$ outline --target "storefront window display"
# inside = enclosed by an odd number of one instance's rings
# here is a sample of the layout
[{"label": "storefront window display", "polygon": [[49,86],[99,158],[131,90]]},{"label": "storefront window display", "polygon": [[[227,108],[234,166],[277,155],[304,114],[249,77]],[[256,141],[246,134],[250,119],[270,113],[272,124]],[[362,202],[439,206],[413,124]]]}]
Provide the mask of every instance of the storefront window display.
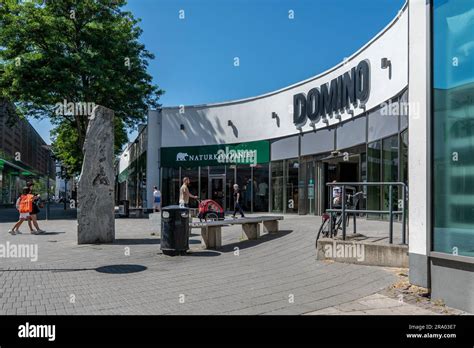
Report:
[{"label": "storefront window display", "polygon": [[287,197],[286,206],[286,212],[291,213],[298,213],[298,209],[299,179],[298,173],[299,169],[299,164],[298,159],[294,159],[286,161],[286,169],[287,173],[286,178],[286,199]]},{"label": "storefront window display", "polygon": [[276,161],[271,163],[271,191],[272,207],[272,211],[277,212],[283,212],[284,190],[284,173],[283,169],[284,161]]},{"label": "storefront window display", "polygon": [[474,63],[472,47],[474,40],[474,27],[472,1],[442,0],[434,0],[433,5],[433,112],[432,120],[433,124],[433,186],[434,190],[433,209],[433,247],[435,251],[457,255],[474,257],[474,173],[473,169],[474,165],[474,113]]},{"label": "storefront window display", "polygon": [[268,164],[263,164],[261,165],[255,165],[252,169],[253,175],[253,179],[255,183],[255,190],[253,193],[253,212],[263,212],[268,211],[269,184],[269,173]]}]

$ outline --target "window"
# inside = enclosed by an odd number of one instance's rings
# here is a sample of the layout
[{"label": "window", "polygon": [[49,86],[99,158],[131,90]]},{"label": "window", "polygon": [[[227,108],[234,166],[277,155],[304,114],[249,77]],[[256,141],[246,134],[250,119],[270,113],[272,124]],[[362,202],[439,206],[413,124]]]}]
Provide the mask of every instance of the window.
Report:
[{"label": "window", "polygon": [[256,189],[253,193],[253,212],[268,212],[268,208],[269,186],[268,187],[269,180],[268,174],[269,174],[268,164],[260,164],[252,167],[253,173],[253,177],[256,184]]},{"label": "window", "polygon": [[[380,140],[368,144],[367,161],[367,182],[381,182],[381,149],[382,145]],[[380,186],[368,186],[367,191],[367,210],[380,210],[381,190]],[[368,215],[374,218],[374,215]],[[379,217],[376,214],[375,217]]]},{"label": "window", "polygon": [[[383,139],[382,144],[382,174],[383,182],[397,182],[398,180],[398,135],[396,135]],[[388,211],[389,207],[389,191],[390,189],[388,185],[383,186],[383,209]],[[398,204],[397,199],[399,190],[398,186],[392,186],[392,208],[394,211],[398,210]],[[388,214],[386,217],[388,220]]]},{"label": "window", "polygon": [[162,206],[175,205],[179,203],[179,190],[180,186],[179,179],[179,168],[163,168],[162,173],[163,177],[162,178]]},{"label": "window", "polygon": [[298,172],[299,174],[299,164],[298,159],[293,159],[291,160],[287,160],[286,163],[287,176],[286,177],[286,196],[287,201],[286,212],[291,213],[298,213],[298,209],[299,181]]},{"label": "window", "polygon": [[474,257],[474,158],[472,154],[474,150],[474,51],[472,47],[474,40],[474,19],[472,1],[444,0],[434,0],[433,5],[433,143],[433,186],[434,190],[433,211],[433,250],[441,252]]},{"label": "window", "polygon": [[284,181],[283,172],[283,161],[275,161],[271,163],[271,174],[272,206],[272,211],[277,212],[283,212],[283,186]]}]

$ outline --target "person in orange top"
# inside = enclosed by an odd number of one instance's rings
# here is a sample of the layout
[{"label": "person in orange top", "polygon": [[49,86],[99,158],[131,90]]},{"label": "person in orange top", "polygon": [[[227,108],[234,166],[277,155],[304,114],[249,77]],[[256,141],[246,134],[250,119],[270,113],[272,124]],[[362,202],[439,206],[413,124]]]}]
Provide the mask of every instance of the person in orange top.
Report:
[{"label": "person in orange top", "polygon": [[[26,187],[23,189],[23,193],[18,199],[16,203],[16,207],[19,212],[19,220],[13,227],[9,232],[10,234],[14,235],[20,233],[19,228],[23,222],[30,219],[30,214],[33,209],[33,202],[34,196],[30,192],[30,188]],[[33,230],[31,234],[36,234]]]}]

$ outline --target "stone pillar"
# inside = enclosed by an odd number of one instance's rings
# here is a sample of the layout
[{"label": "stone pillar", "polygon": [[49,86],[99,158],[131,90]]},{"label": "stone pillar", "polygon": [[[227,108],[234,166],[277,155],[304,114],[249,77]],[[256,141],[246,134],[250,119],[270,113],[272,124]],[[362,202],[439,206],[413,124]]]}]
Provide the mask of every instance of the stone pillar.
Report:
[{"label": "stone pillar", "polygon": [[222,244],[221,226],[207,226],[209,227],[205,227],[201,228],[201,232],[202,242],[201,244],[203,248],[208,249],[217,249],[221,248]]},{"label": "stone pillar", "polygon": [[242,228],[245,235],[248,240],[254,240],[259,238],[260,234],[260,227],[259,223],[250,223],[246,224],[242,224]]},{"label": "stone pillar", "polygon": [[88,124],[84,146],[84,157],[82,169],[78,185],[78,209],[77,213],[78,225],[78,244],[109,243],[115,241],[114,190],[114,169],[113,165],[114,157],[114,111],[101,106],[95,106]]},{"label": "stone pillar", "polygon": [[263,226],[264,232],[271,233],[275,233],[279,232],[279,224],[277,220],[273,220],[271,221],[263,221]]},{"label": "stone pillar", "polygon": [[409,190],[408,194],[409,200],[408,226],[409,236],[409,279],[411,284],[427,288],[431,287],[430,281],[429,256],[431,248],[431,164],[430,160],[431,152],[431,105],[430,90],[431,86],[430,29],[430,2],[423,0],[409,0],[409,7],[409,98],[409,124],[408,141],[410,145],[408,151],[409,164],[408,173]]}]

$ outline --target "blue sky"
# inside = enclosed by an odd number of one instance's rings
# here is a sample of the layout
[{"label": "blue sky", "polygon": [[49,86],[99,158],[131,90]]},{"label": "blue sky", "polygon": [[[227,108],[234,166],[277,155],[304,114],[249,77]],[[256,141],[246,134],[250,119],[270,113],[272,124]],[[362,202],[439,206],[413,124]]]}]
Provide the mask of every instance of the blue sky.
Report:
[{"label": "blue sky", "polygon": [[[156,57],[150,63],[149,72],[160,87],[166,91],[160,102],[165,106],[211,103],[254,96],[278,89],[315,75],[331,67],[356,51],[391,21],[403,5],[406,0],[130,0],[125,8],[141,19],[140,26],[143,30],[141,40]],[[31,121],[33,125],[48,143],[50,125],[46,122]],[[234,66],[235,58],[239,59],[239,67]],[[290,11],[294,12],[294,19],[289,19]],[[180,19],[180,11],[184,11],[184,19]]]}]

